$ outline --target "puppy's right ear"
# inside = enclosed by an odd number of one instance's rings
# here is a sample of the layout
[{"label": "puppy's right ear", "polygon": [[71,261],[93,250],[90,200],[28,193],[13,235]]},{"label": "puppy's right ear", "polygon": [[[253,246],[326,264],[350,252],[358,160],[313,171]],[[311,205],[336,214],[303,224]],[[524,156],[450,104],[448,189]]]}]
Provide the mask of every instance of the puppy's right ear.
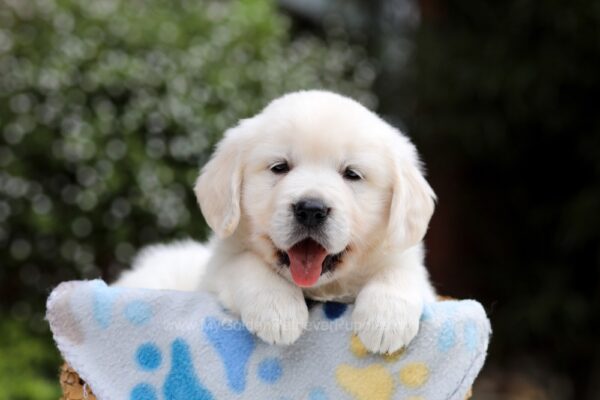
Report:
[{"label": "puppy's right ear", "polygon": [[251,120],[243,120],[239,125],[226,131],[223,138],[220,142],[208,163],[203,167],[195,185],[194,191],[201,210],[208,224],[220,238],[225,238],[233,234],[239,224],[241,209],[240,204],[243,169],[242,160],[243,144],[250,131]]}]

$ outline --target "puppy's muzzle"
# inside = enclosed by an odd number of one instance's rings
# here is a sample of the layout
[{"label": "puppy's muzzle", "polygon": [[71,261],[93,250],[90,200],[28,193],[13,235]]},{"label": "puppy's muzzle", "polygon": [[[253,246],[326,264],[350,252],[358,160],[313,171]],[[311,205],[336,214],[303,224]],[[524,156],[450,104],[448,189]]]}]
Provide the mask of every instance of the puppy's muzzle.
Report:
[{"label": "puppy's muzzle", "polygon": [[292,206],[295,219],[299,224],[307,228],[317,228],[323,225],[327,218],[331,210],[323,201],[315,198],[306,198],[301,200],[294,204]]}]

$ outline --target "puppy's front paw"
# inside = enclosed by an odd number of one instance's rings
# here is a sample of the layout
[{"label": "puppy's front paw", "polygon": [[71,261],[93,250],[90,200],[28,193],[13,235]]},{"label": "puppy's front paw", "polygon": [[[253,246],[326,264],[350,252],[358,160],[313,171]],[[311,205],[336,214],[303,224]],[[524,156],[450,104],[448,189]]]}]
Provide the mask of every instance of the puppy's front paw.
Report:
[{"label": "puppy's front paw", "polygon": [[421,311],[421,307],[397,296],[371,292],[358,294],[352,318],[355,332],[361,341],[370,352],[377,353],[392,353],[409,344],[416,335],[418,331]]},{"label": "puppy's front paw", "polygon": [[307,325],[308,321],[308,310],[303,296],[292,295],[287,292],[262,292],[255,294],[247,304],[242,305],[241,310],[241,318],[248,330],[254,333],[264,341],[271,344],[277,344],[286,345],[291,344],[297,340]]}]

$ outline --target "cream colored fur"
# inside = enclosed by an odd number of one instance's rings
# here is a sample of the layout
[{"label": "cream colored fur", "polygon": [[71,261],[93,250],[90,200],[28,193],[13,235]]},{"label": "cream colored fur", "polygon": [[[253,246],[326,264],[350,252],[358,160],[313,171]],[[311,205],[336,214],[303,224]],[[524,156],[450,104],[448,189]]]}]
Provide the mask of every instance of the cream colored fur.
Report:
[{"label": "cream colored fur", "polygon": [[[206,259],[206,251],[190,243],[147,249],[133,266],[116,284],[121,286],[156,287],[155,282],[163,282],[162,288],[183,290],[206,289],[216,294],[224,306],[240,315],[247,327],[268,343],[287,344],[294,342],[306,327],[308,312],[304,297],[320,300],[357,301],[353,317],[354,329],[368,349],[375,352],[392,352],[408,344],[417,332],[423,304],[434,299],[434,292],[424,266],[422,241],[434,208],[435,195],[423,176],[416,150],[407,137],[355,101],[333,93],[321,91],[305,91],[288,94],[272,102],[262,112],[227,131],[211,159],[202,170],[195,187],[197,198],[206,220],[217,236],[210,245],[210,257],[204,268],[199,265]],[[319,197],[331,205],[332,210],[324,229],[321,243],[331,255],[347,250],[341,262],[332,273],[324,273],[314,287],[302,289],[293,283],[288,268],[278,265],[277,250],[286,250],[295,244],[291,230],[294,222],[290,205],[306,196]],[[288,162],[291,170],[285,174],[274,174],[269,167],[282,159]],[[363,179],[356,181],[345,180],[342,175],[347,166],[359,172]],[[181,258],[189,257],[189,274],[181,274]],[[172,278],[176,271],[179,283]]]}]

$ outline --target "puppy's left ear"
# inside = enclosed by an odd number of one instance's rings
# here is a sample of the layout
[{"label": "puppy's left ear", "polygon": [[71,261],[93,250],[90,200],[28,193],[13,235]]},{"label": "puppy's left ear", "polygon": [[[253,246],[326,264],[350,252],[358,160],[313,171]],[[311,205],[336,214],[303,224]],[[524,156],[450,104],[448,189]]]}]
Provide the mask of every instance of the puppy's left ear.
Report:
[{"label": "puppy's left ear", "polygon": [[221,238],[225,238],[233,234],[239,223],[241,211],[241,191],[243,170],[242,155],[245,139],[249,134],[250,120],[243,120],[239,125],[226,131],[223,138],[219,143],[211,158],[201,171],[194,188],[197,200],[206,221],[213,231]]},{"label": "puppy's left ear", "polygon": [[421,241],[425,235],[433,212],[436,198],[435,194],[422,173],[415,147],[406,138],[400,137],[394,153],[395,175],[392,192],[392,198],[390,206],[390,219],[388,225],[389,232],[394,245],[399,246],[404,249],[415,245]]}]

